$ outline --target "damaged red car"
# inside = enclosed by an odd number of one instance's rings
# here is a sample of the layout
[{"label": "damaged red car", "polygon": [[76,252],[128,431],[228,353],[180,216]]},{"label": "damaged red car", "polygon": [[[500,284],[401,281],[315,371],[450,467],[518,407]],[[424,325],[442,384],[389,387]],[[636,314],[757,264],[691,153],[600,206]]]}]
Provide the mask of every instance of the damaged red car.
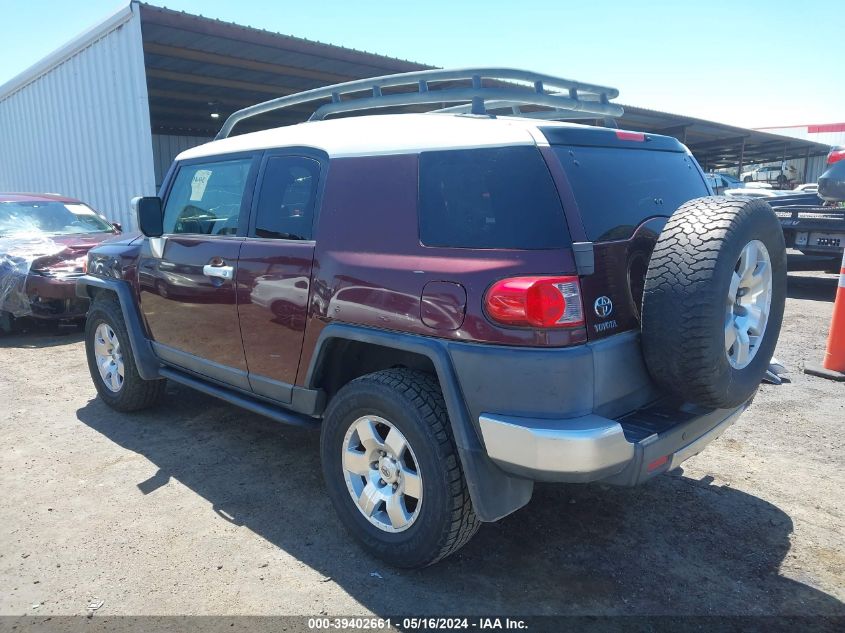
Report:
[{"label": "damaged red car", "polygon": [[88,301],[75,296],[75,279],[84,273],[84,266],[87,254],[91,248],[120,233],[120,225],[108,221],[86,204],[78,200],[53,194],[0,193],[0,330],[10,332],[24,319],[80,321],[84,319],[88,306]]}]

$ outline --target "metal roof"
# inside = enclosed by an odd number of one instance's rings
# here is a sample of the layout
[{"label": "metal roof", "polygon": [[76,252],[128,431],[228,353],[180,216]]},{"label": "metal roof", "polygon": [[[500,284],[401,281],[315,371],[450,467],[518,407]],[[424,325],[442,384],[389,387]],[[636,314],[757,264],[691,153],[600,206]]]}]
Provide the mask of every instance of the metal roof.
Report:
[{"label": "metal roof", "polygon": [[[361,78],[434,68],[423,64],[321,43],[140,3],[142,35],[153,133],[214,136],[228,115],[237,110],[276,97]],[[706,170],[734,167],[742,160],[743,164],[762,163],[827,154],[828,145],[634,106],[625,106],[625,113],[618,121],[619,127],[674,136],[687,145]],[[241,133],[304,121],[317,105],[295,106],[280,113],[263,115],[235,130]],[[211,118],[212,112],[220,114],[219,118]]]},{"label": "metal roof", "polygon": [[626,105],[624,115],[616,120],[620,128],[663,134],[673,136],[688,146],[691,151],[705,170],[734,167],[741,161],[743,165],[757,164],[826,155],[830,148],[826,144],[779,135],[757,130],[748,129],[696,118]]},{"label": "metal roof", "polygon": [[[153,132],[203,135],[214,136],[227,116],[238,109],[269,99],[345,81],[394,73],[431,69],[427,65],[270,32],[140,3],[143,46]],[[275,125],[284,125],[305,120],[314,107],[301,107],[279,114],[265,116],[239,132]],[[213,111],[221,116],[216,119],[210,118]]]},{"label": "metal roof", "polygon": [[347,117],[312,121],[245,134],[225,137],[182,152],[176,159],[181,160],[282,147],[310,147],[325,151],[330,157],[371,156],[416,153],[438,149],[466,149],[486,147],[533,146],[539,141],[546,143],[547,136],[537,128],[584,129],[570,123],[518,117],[494,117],[476,116],[470,117],[448,113],[406,113],[387,115],[375,114],[361,118]]}]

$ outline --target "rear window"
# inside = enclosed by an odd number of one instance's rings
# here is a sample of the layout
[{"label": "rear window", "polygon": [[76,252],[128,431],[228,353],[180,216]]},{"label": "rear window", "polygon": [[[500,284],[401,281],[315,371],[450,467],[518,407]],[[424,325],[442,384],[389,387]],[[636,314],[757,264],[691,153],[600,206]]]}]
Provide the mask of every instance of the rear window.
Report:
[{"label": "rear window", "polygon": [[637,226],[650,217],[671,215],[681,204],[693,198],[710,195],[706,185],[692,159],[684,153],[678,152],[620,148],[580,146],[554,146],[555,150],[566,172],[579,207],[588,239],[592,241],[616,240],[629,238]]},{"label": "rear window", "polygon": [[421,242],[427,246],[487,249],[552,249],[570,245],[570,240],[558,194],[545,162],[535,146],[424,152],[420,154],[419,175],[419,222]]}]

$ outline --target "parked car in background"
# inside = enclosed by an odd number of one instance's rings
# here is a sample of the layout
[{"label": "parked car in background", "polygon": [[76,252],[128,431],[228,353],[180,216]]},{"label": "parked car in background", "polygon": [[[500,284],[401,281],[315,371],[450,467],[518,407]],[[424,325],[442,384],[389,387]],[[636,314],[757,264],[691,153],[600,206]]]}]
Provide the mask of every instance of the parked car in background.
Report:
[{"label": "parked car in background", "polygon": [[17,320],[26,317],[50,320],[78,320],[84,318],[89,303],[84,299],[77,297],[75,291],[75,280],[83,274],[87,253],[91,248],[120,233],[120,226],[108,221],[86,204],[78,200],[53,194],[0,193],[0,329],[9,332]]},{"label": "parked car in background", "polygon": [[765,182],[774,185],[785,187],[799,179],[799,175],[797,169],[792,165],[783,165],[779,166],[766,166],[747,171],[741,174],[741,180],[746,183],[753,182]]},{"label": "parked car in background", "polygon": [[740,188],[744,187],[744,183],[735,177],[720,173],[706,173],[705,177],[716,195],[722,195],[725,190],[735,188]]},{"label": "parked car in background", "polygon": [[793,191],[797,192],[816,193],[818,192],[818,183],[807,183],[796,186]]},{"label": "parked car in background", "polygon": [[787,246],[794,248],[808,255],[830,257],[829,266],[825,269],[838,272],[843,248],[845,244],[845,209],[842,205],[845,198],[845,161],[834,161],[818,179],[819,189],[818,193],[802,193],[784,196],[767,200],[781,221]]}]

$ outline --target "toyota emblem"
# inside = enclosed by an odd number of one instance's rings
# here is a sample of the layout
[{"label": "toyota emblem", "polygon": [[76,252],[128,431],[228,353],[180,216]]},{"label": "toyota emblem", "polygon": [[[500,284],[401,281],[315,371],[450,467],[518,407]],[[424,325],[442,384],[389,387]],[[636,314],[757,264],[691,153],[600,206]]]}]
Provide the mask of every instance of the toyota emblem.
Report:
[{"label": "toyota emblem", "polygon": [[597,316],[601,318],[606,318],[613,312],[613,304],[611,299],[606,296],[599,296],[594,303],[594,310]]}]

